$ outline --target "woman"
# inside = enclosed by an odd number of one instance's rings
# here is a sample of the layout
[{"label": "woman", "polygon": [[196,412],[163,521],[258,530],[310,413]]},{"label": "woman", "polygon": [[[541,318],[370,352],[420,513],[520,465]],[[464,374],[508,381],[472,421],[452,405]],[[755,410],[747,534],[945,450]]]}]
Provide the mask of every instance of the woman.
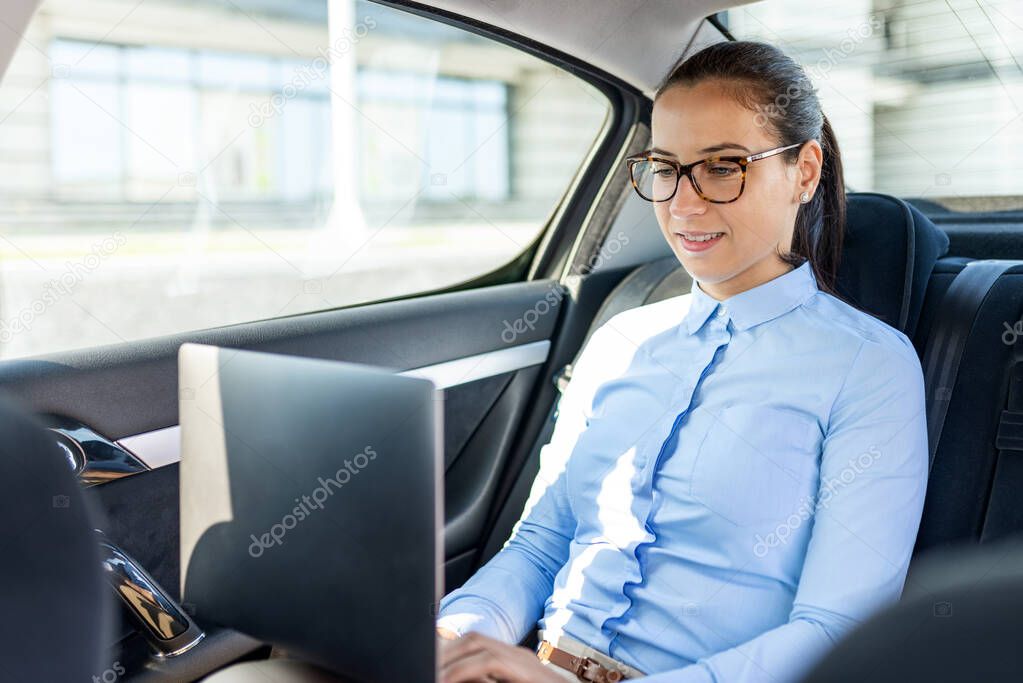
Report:
[{"label": "woman", "polygon": [[[872,612],[900,596],[922,511],[928,463],[922,371],[907,336],[839,299],[833,292],[844,226],[845,201],[839,148],[811,85],[800,67],[775,47],[751,42],[726,42],[706,48],[679,66],[657,91],[652,116],[652,149],[628,161],[636,189],[654,208],[663,235],[694,281],[693,293],[621,313],[596,331],[577,364],[523,516],[505,547],[461,588],[444,597],[438,622],[442,640],[442,680],[446,683],[493,680],[536,683],[645,677],[651,683],[796,681],[829,647]],[[540,652],[515,647],[538,621],[542,629]]]}]

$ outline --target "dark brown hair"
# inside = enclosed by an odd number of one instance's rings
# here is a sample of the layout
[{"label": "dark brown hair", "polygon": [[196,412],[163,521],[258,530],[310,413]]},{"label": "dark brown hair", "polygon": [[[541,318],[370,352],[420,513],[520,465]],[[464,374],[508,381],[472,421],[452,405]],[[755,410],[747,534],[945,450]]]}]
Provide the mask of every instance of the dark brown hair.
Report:
[{"label": "dark brown hair", "polygon": [[[809,260],[821,290],[833,294],[840,258],[846,218],[846,199],[840,151],[832,128],[821,108],[815,89],[801,66],[779,49],[769,44],[749,41],[726,41],[709,46],[691,56],[673,70],[657,89],[655,99],[672,87],[678,85],[692,86],[707,80],[719,81],[740,104],[755,112],[755,122],[777,138],[779,147],[817,139],[823,149],[823,164],[820,184],[809,203],[800,205],[796,218],[791,250],[779,257],[795,267]],[[790,164],[797,160],[801,147],[782,153]]]}]

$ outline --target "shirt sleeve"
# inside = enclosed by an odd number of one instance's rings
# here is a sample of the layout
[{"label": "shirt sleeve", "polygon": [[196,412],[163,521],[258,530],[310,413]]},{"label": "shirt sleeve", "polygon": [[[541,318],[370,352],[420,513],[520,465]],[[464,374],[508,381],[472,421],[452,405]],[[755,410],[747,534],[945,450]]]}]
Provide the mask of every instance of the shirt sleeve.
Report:
[{"label": "shirt sleeve", "polygon": [[463,585],[442,598],[437,625],[461,635],[474,630],[507,643],[519,643],[539,621],[545,604],[552,593],[555,576],[567,561],[576,523],[564,477],[565,466],[580,435],[586,429],[593,396],[599,381],[600,358],[606,333],[602,327],[594,332],[573,367],[572,376],[559,402],[558,415],[551,441],[540,450],[540,468],[521,516],[504,547]]},{"label": "shirt sleeve", "polygon": [[822,450],[820,481],[810,541],[789,621],[736,647],[708,656],[687,667],[643,678],[651,683],[753,683],[767,680],[776,683],[796,683],[842,637],[877,610],[898,600],[903,587],[922,514],[929,464],[923,377],[920,364],[909,340],[902,336],[899,348],[872,340],[864,342],[832,407]]}]

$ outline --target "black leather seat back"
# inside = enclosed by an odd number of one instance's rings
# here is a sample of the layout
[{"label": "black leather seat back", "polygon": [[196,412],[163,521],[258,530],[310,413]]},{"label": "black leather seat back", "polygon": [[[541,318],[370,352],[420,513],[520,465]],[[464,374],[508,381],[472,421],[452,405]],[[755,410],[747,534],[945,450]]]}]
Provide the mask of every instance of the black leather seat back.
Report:
[{"label": "black leather seat back", "polygon": [[[1023,530],[1023,430],[1016,426],[1023,420],[1023,333],[1023,323],[1018,323],[1023,315],[1023,268],[1015,265],[999,277],[989,291],[977,315],[963,351],[959,374],[951,392],[947,415],[934,459],[916,551],[955,543],[996,540]],[[942,299],[954,278],[969,260],[959,257],[940,259],[934,270],[919,327],[918,346],[929,336],[936,320],[947,313]]]},{"label": "black leather seat back", "polygon": [[112,662],[104,661],[109,630],[110,596],[101,574],[100,555],[86,502],[65,456],[61,453],[53,436],[11,400],[0,395],[0,481],[5,484],[0,500],[0,517],[6,526],[3,536],[3,589],[0,601],[0,638],[5,656],[0,667],[0,679],[12,681],[81,681],[121,675]]}]

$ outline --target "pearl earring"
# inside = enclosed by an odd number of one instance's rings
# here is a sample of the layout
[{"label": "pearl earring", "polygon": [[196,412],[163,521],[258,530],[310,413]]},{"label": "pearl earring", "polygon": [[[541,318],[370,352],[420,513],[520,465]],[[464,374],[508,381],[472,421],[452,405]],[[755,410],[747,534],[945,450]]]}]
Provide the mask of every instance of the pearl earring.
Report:
[{"label": "pearl earring", "polygon": [[809,193],[804,191],[800,196],[800,202],[805,204],[809,202],[810,201],[810,197]]}]

